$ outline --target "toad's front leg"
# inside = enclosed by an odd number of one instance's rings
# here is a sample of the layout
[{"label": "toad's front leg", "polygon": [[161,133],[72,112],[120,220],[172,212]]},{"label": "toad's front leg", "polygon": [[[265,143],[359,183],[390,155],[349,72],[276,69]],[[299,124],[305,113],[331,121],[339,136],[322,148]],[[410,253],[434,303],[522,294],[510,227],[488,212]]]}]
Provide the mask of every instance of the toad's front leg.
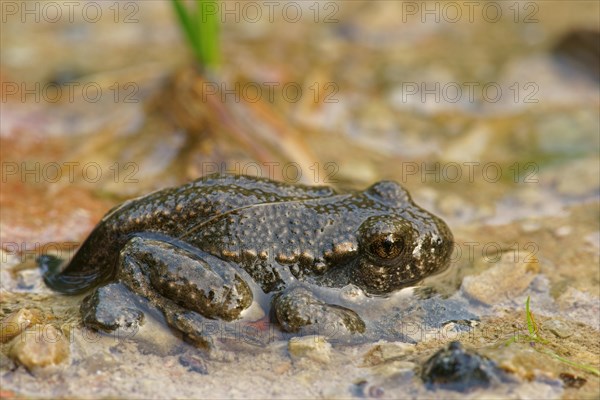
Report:
[{"label": "toad's front leg", "polygon": [[283,330],[294,333],[303,331],[342,338],[351,335],[365,332],[365,322],[353,311],[344,307],[327,303],[321,300],[311,291],[307,288],[302,286],[293,286],[276,297],[273,302],[273,313]]},{"label": "toad's front leg", "polygon": [[[231,321],[239,318],[241,312],[253,302],[252,291],[236,270],[232,264],[171,238],[158,238],[132,237],[120,252],[118,279],[121,283],[113,283],[96,289],[82,304],[82,313],[85,325],[111,331],[141,318],[139,314],[134,313],[130,303],[126,302],[120,297],[111,296],[117,286],[123,284],[135,293],[144,297],[163,312],[169,325],[193,341],[205,345],[206,338],[203,334],[204,323],[212,319]],[[108,320],[101,310],[111,310]]]}]

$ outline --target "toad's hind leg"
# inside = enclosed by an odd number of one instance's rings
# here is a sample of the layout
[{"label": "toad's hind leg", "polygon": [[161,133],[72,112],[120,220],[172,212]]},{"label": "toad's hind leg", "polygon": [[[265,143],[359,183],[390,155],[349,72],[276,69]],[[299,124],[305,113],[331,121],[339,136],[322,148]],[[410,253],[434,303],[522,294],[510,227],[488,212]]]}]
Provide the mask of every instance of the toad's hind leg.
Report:
[{"label": "toad's hind leg", "polygon": [[[163,313],[168,324],[196,343],[205,345],[209,343],[204,338],[204,323],[212,319],[229,321],[239,318],[241,312],[252,304],[253,296],[251,290],[232,264],[173,239],[164,237],[159,238],[155,237],[151,238],[136,236],[129,240],[120,252],[117,279],[132,291],[146,298]],[[107,291],[102,287],[94,293]]]}]

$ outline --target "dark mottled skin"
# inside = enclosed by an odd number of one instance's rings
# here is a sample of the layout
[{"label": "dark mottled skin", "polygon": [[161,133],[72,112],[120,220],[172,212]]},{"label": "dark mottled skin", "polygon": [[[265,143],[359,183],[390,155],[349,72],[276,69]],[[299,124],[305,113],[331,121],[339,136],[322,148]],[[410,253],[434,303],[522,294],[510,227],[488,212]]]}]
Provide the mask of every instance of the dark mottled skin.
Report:
[{"label": "dark mottled skin", "polygon": [[[274,305],[303,303],[290,298],[293,287],[302,283],[337,288],[350,284],[358,286],[371,295],[383,295],[415,283],[447,267],[452,244],[452,235],[444,222],[414,204],[405,190],[394,182],[380,182],[363,191],[338,194],[330,188],[286,184],[258,178],[212,175],[179,187],[162,190],[127,202],[109,212],[98,225],[62,273],[45,277],[49,286],[65,293],[78,293],[116,281],[122,282],[131,290],[151,300],[167,315],[173,303],[180,307],[179,313],[170,317],[177,320],[186,309],[210,318],[235,319],[249,304],[252,294],[242,280],[249,275],[267,293],[275,294]],[[214,296],[231,306],[232,313],[207,311]],[[199,298],[206,296],[203,307],[189,306]],[[224,293],[212,293],[221,282],[226,289]],[[360,320],[350,309],[346,312]],[[299,326],[288,326],[289,331]]]}]

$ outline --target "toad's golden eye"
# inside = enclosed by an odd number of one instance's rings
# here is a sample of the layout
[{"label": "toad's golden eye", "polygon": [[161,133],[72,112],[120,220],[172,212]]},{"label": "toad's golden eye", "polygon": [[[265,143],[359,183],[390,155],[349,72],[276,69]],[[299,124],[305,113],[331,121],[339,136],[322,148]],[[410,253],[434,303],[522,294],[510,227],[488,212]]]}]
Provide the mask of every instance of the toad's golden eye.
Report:
[{"label": "toad's golden eye", "polygon": [[391,260],[396,258],[401,255],[404,249],[404,240],[400,236],[389,233],[389,234],[378,236],[373,239],[369,245],[368,250],[372,255],[381,259],[387,260]]}]

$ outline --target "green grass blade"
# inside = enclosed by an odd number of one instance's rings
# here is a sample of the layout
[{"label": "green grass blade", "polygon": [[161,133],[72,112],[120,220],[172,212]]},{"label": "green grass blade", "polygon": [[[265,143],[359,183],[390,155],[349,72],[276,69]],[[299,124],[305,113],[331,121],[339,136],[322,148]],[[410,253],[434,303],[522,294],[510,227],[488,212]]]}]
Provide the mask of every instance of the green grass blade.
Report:
[{"label": "green grass blade", "polygon": [[544,353],[549,355],[555,358],[564,363],[591,373],[597,376],[600,376],[600,370],[599,370],[594,367],[587,365],[583,364],[579,364],[562,357],[555,353],[551,351],[544,351]]},{"label": "green grass blade", "polygon": [[183,31],[196,57],[199,57],[199,39],[195,24],[188,10],[184,5],[181,0],[172,0],[173,7]]},{"label": "green grass blade", "polygon": [[[516,334],[511,338],[505,342],[505,346],[507,346],[518,341],[522,337],[529,339],[532,342],[544,344],[549,344],[550,342],[538,335],[538,329],[530,309],[530,298],[528,295],[526,302],[526,319],[529,335],[522,335]],[[579,364],[562,357],[550,350],[542,350],[538,348],[537,351],[555,358],[561,362],[593,374],[600,377],[600,370],[591,366],[583,364]]]},{"label": "green grass blade", "polygon": [[197,7],[196,12],[196,25],[199,35],[199,45],[203,61],[206,66],[214,69],[217,65],[219,61],[219,31],[218,4],[213,0],[196,0]]},{"label": "green grass blade", "polygon": [[195,0],[195,6],[192,10],[184,5],[183,0],[172,0],[173,7],[181,28],[185,35],[199,64],[206,69],[216,69],[219,62],[219,26],[218,3],[214,0]]},{"label": "green grass blade", "polygon": [[528,296],[526,302],[526,318],[527,326],[529,333],[531,336],[535,336],[535,324],[532,317],[530,309],[530,296]]},{"label": "green grass blade", "polygon": [[516,343],[518,339],[518,336],[516,335],[514,336],[508,340],[506,341],[504,345],[507,346],[508,346],[513,343]]}]

